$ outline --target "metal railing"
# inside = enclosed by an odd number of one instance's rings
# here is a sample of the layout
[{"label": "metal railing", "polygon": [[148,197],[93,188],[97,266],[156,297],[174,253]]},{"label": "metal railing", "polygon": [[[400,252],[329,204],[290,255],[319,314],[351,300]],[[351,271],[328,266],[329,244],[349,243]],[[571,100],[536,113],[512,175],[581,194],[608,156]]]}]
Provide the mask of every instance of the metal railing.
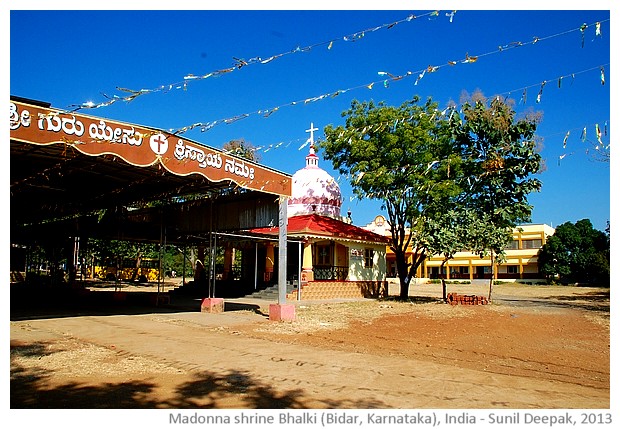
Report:
[{"label": "metal railing", "polygon": [[346,280],[348,273],[348,266],[335,266],[319,265],[315,265],[313,268],[314,280]]}]

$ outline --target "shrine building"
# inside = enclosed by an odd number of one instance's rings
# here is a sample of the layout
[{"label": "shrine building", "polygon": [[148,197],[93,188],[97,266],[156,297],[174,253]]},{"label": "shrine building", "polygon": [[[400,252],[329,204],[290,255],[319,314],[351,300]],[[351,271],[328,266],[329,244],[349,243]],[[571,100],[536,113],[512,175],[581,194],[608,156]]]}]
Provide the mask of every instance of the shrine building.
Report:
[{"label": "shrine building", "polygon": [[[341,216],[342,197],[339,185],[333,177],[319,166],[319,159],[315,151],[313,131],[318,130],[311,125],[309,143],[309,152],[305,159],[305,166],[292,175],[292,193],[287,206],[287,237],[298,244],[291,243],[287,254],[290,282],[287,299],[316,299],[377,297],[382,294],[386,283],[386,250],[388,241],[386,237],[353,225],[350,216]],[[251,233],[274,237],[274,240],[266,243],[265,273],[273,272],[275,250],[278,227],[254,228]],[[301,279],[301,290],[298,286],[298,279]]]}]

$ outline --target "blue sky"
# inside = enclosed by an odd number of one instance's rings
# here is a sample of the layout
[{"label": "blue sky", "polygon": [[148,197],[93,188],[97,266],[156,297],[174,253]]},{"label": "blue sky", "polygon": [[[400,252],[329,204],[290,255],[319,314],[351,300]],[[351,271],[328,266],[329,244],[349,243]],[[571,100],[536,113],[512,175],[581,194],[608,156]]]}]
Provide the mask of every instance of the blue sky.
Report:
[{"label": "blue sky", "polygon": [[[321,138],[324,126],[343,124],[341,114],[354,99],[381,101],[397,106],[416,95],[433,98],[443,108],[451,101],[459,102],[462,93],[480,90],[489,97],[499,94],[513,98],[518,115],[531,110],[544,112],[537,134],[542,138],[546,170],[537,176],[543,183],[542,191],[528,198],[534,206],[532,222],[554,225],[589,218],[597,229],[604,230],[610,217],[610,163],[592,160],[592,142],[596,142],[595,124],[601,129],[603,145],[610,142],[611,124],[610,101],[610,10],[458,10],[450,23],[449,10],[440,10],[437,16],[431,16],[432,9],[403,9],[401,4],[393,10],[189,10],[183,11],[115,10],[10,10],[10,94],[51,102],[54,107],[65,108],[91,101],[96,104],[108,101],[104,96],[127,96],[116,87],[153,90],[128,102],[121,101],[95,109],[82,109],[82,113],[175,131],[199,123],[217,123],[210,130],[201,132],[200,127],[185,133],[185,137],[218,149],[229,140],[242,138],[259,148],[260,163],[290,174],[303,167],[308,148],[304,145],[311,122],[320,129],[314,136]],[[356,201],[345,177],[340,177],[344,212],[351,208],[355,225],[364,225],[382,212],[380,201]],[[200,76],[234,66],[236,59],[267,58],[277,57],[264,64],[256,62],[217,77],[189,80],[183,89],[184,76]],[[408,77],[384,85],[380,71]],[[426,73],[415,85],[417,75],[428,66],[441,66],[435,73]],[[338,178],[330,163],[321,159],[320,166]],[[466,56],[479,56],[475,63],[462,63]],[[263,111],[277,107],[277,111],[264,118]],[[244,115],[248,116],[228,124],[222,121]],[[579,138],[585,126],[589,143]],[[597,37],[595,22],[600,22],[601,35]],[[605,86],[601,82],[601,66],[604,70]],[[578,28],[584,23],[589,25],[583,32]],[[381,25],[399,22],[390,28]]]}]

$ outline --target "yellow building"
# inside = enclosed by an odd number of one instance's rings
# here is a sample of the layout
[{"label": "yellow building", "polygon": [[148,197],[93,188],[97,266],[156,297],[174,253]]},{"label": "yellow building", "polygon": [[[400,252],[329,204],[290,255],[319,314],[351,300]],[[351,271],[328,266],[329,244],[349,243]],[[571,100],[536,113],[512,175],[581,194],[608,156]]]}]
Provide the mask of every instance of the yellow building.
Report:
[{"label": "yellow building", "polygon": [[[553,235],[556,230],[545,224],[527,224],[516,227],[513,232],[513,239],[506,249],[506,260],[501,264],[495,266],[493,278],[504,281],[511,281],[534,282],[544,281],[544,276],[539,273],[538,266],[538,251],[546,242],[549,236]],[[491,275],[491,266],[490,257],[481,258],[478,254],[465,251],[456,253],[455,257],[447,262],[444,268],[444,273],[440,273],[441,265],[444,258],[440,255],[434,255],[427,258],[417,272],[417,276],[420,281],[425,281],[435,278],[441,278],[440,274],[446,274],[447,279],[459,280],[489,279]],[[364,228],[379,234],[390,236],[390,227],[388,221],[380,215]],[[388,277],[396,277],[396,266],[394,253],[388,246],[386,258]],[[408,263],[412,261],[413,254],[412,249],[408,249],[407,254]]]}]

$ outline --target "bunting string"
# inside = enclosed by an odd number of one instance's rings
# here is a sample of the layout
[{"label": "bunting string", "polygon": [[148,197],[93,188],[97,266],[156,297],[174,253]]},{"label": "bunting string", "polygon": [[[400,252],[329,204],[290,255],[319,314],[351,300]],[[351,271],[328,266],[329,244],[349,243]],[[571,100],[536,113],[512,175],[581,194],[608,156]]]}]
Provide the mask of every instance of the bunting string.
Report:
[{"label": "bunting string", "polygon": [[[261,115],[264,117],[268,117],[273,113],[285,107],[307,104],[328,98],[333,98],[341,94],[363,88],[372,89],[374,84],[389,81],[396,81],[412,75],[411,71],[401,76],[396,76],[387,72],[381,71],[377,75],[384,76],[388,76],[388,80],[376,81],[369,84],[361,85],[351,88],[338,90],[332,93],[323,94],[323,95],[302,100],[292,102],[268,109],[262,109],[257,111],[236,116],[232,118],[222,119],[204,123],[200,122],[177,129],[170,129],[169,131],[174,134],[183,134],[191,130],[198,128],[203,132],[208,131],[218,124],[225,123],[229,124],[254,115]],[[499,94],[510,96],[513,92],[522,91],[522,95],[520,103],[526,104],[527,94],[527,89],[540,85],[540,89],[537,98],[536,102],[541,103],[542,91],[547,82],[546,80],[539,84],[530,85]],[[572,73],[555,78],[559,82],[566,77],[570,77],[574,80],[576,76],[595,70],[599,70],[610,63],[604,65],[592,67],[588,69]],[[415,85],[419,81],[420,77],[419,75]]]},{"label": "bunting string", "polygon": [[[449,170],[449,159],[441,159],[415,165],[404,165],[400,166],[396,169],[392,169],[385,171],[378,171],[372,174],[379,175],[397,172],[405,173],[409,171],[418,171],[425,175],[434,168],[440,168],[438,167],[447,162]],[[604,145],[600,136],[607,136],[607,130],[608,122],[604,121],[604,131],[602,131],[598,123],[589,125],[594,128],[599,143],[594,149],[599,155],[599,160],[608,160],[609,155],[608,153],[610,145]],[[348,183],[353,183],[357,184],[364,176],[366,172],[359,172],[354,174],[339,175],[334,181],[340,185],[345,179]],[[562,160],[575,154],[575,150],[558,156],[558,166],[561,166]],[[572,129],[566,132],[563,142],[563,148],[566,149],[566,144],[571,132],[580,129]],[[587,126],[583,128],[580,139],[583,142],[590,142],[586,138]],[[362,128],[354,128],[353,130],[359,132],[365,132],[372,126],[366,126]],[[447,111],[454,111],[454,107],[449,107],[438,113],[447,116]],[[379,123],[371,127],[383,127],[390,125],[387,123]],[[474,183],[468,178],[469,186],[473,186],[479,178],[473,177]],[[368,197],[373,198],[380,198],[380,195],[369,194]],[[348,198],[350,203],[359,197],[351,196]],[[586,155],[590,155],[590,149],[586,147],[585,151]],[[554,136],[553,135],[541,136],[546,139]],[[415,188],[419,191],[424,191],[424,188]],[[324,136],[320,136],[317,141],[321,141]],[[521,168],[517,166],[513,168]]]},{"label": "bunting string", "polygon": [[[170,132],[181,134],[198,127],[203,133],[220,124],[231,124],[254,115],[260,115],[266,119],[284,107],[307,104],[336,97],[347,92],[365,88],[371,91],[376,84],[389,89],[390,83],[415,76],[414,87],[428,74],[434,73],[447,66],[453,67],[459,64],[469,64],[477,62],[484,57],[535,44],[579,31],[581,35],[581,48],[585,47],[585,34],[588,28],[595,26],[593,41],[602,36],[601,24],[610,20],[605,20],[590,24],[585,23],[578,27],[563,32],[541,37],[533,37],[528,42],[515,41],[498,46],[496,50],[476,55],[465,53],[465,57],[459,60],[450,60],[440,65],[430,65],[418,71],[408,71],[400,76],[386,71],[378,71],[379,80],[346,89],[341,89],[310,98],[295,101],[278,106],[207,122],[199,122]],[[135,90],[122,87],[116,88],[125,94],[109,96],[102,94],[107,101],[97,104],[90,102],[70,106],[75,111],[87,108],[91,109],[107,106],[119,101],[130,102],[145,94],[156,92],[167,92],[174,89],[187,90],[188,83],[222,75],[256,64],[266,64],[286,55],[310,51],[321,46],[326,46],[329,51],[337,41],[354,42],[361,40],[368,33],[391,28],[401,23],[408,22],[423,17],[434,20],[440,16],[439,10],[418,16],[409,15],[404,19],[353,33],[349,35],[303,47],[297,47],[292,50],[266,58],[256,57],[247,60],[233,56],[233,67],[218,70],[199,76],[188,74],[179,82],[150,89]],[[557,79],[557,85],[560,90],[565,79],[571,78],[571,85],[576,76],[594,70],[600,70],[600,82],[603,87],[606,83],[605,68],[608,64],[602,65],[519,88],[500,94],[509,96],[513,92],[518,91],[522,93],[520,103],[527,104],[527,90],[535,87],[539,88],[535,103],[541,103],[544,88],[547,83]],[[603,132],[598,124],[593,125],[596,142],[587,138],[587,126],[581,129],[580,140],[584,143],[590,143],[595,151],[606,151],[608,159],[609,144],[604,144],[602,137],[607,135],[607,121],[605,121]],[[301,150],[309,144],[309,140],[296,139],[286,142],[280,142],[254,148],[255,151],[265,152],[289,147],[303,141],[297,150]],[[393,123],[375,124],[376,130],[386,127],[396,127],[399,121],[405,121],[412,118],[400,118]],[[420,166],[427,173],[441,160]],[[562,149],[566,150],[571,130],[564,135]],[[559,156],[558,162],[574,154],[573,151]],[[452,22],[456,11],[444,14]],[[454,113],[453,108],[447,108],[439,114],[445,115],[447,111]],[[362,176],[358,176],[353,179],[360,180]],[[363,132],[368,131],[364,129],[356,131]]]},{"label": "bunting string", "polygon": [[[413,86],[417,85],[426,73],[434,73],[443,67],[476,62],[479,58],[494,54],[501,53],[513,48],[529,45],[533,45],[541,41],[568,34],[581,29],[577,28],[552,35],[543,37],[535,37],[531,42],[521,43],[512,43],[494,51],[470,57],[469,53],[465,53],[465,58],[458,61],[449,60],[446,64],[440,65],[430,65],[423,69],[414,72],[408,71],[401,75],[394,74],[386,71],[379,71],[378,75],[384,78],[384,79],[345,89],[341,89],[331,92],[301,100],[291,102],[271,108],[263,109],[229,118],[221,119],[205,123],[199,122],[174,130],[169,131],[176,134],[181,134],[199,127],[202,132],[212,129],[215,126],[222,123],[231,123],[255,115],[261,115],[264,117],[269,117],[275,112],[283,108],[298,105],[303,105],[338,96],[347,92],[366,88],[372,90],[375,84],[382,84],[385,88],[389,87],[390,82],[399,81],[414,75],[417,76]],[[535,102],[540,103],[542,95],[542,91],[547,81],[543,81],[540,85],[540,89]],[[526,102],[526,92],[529,87],[524,87],[523,90],[522,102]],[[563,76],[557,79],[560,86],[562,79],[568,76]],[[601,66],[601,71],[603,77],[603,72],[604,66]],[[573,79],[577,73],[570,74]],[[589,69],[578,73],[583,73],[592,69]]]},{"label": "bunting string", "polygon": [[[590,148],[585,148],[585,154],[600,161],[609,161],[609,152],[610,144],[605,145],[602,140],[602,136],[607,136],[608,121],[605,121],[603,130],[602,131],[598,123],[589,126],[594,127],[597,138],[597,143],[587,140],[586,135],[588,126],[584,127],[581,133],[580,140],[585,143],[590,143],[595,154],[590,153]],[[440,160],[435,160],[414,166],[410,165],[399,166],[398,170],[403,173],[409,170],[414,169],[420,171],[425,170],[422,174],[426,175],[433,167],[441,165],[443,163],[448,162],[448,172],[449,170],[449,159],[444,159]],[[381,128],[390,125],[386,122],[363,127],[364,128],[353,128],[354,132],[365,132],[374,127]],[[364,171],[353,175],[344,175],[349,183],[358,183],[364,175]],[[565,152],[558,156],[558,166],[561,166],[561,161],[565,158],[574,155],[576,151],[572,151],[568,153]],[[440,112],[437,111],[438,114],[448,116],[448,111],[450,111],[450,116],[454,111],[456,107],[449,107]],[[564,137],[563,144],[565,150],[571,131],[575,131],[575,129],[567,131]],[[380,171],[374,173],[378,175],[395,172],[397,170],[390,170],[386,172]],[[338,176],[336,182],[340,184],[343,176]],[[545,139],[550,138],[554,135],[538,136]],[[406,119],[395,120],[395,124]],[[353,196],[348,200],[352,201],[357,197]],[[343,138],[343,132],[339,137]],[[318,142],[323,138],[319,137]]]},{"label": "bunting string", "polygon": [[[596,143],[587,138],[587,125],[581,129],[571,129],[566,132],[562,143],[562,147],[565,151],[571,132],[582,130],[579,139],[584,143],[589,142],[596,153],[608,153],[611,144],[604,145],[602,137],[608,135],[608,121],[605,120],[602,131],[598,123],[590,125],[594,128],[597,139]],[[393,131],[399,123],[403,123],[414,118],[411,116],[404,117],[398,118],[393,122],[389,121],[381,122],[359,128],[352,128],[352,131],[356,133],[377,132],[389,126]],[[252,150],[259,151],[268,152],[269,150],[281,148],[288,148],[291,144],[302,141],[304,139],[296,139],[288,142],[286,145],[282,142],[257,147]],[[434,115],[446,118],[450,118],[456,109],[455,106],[450,106],[441,111],[437,109]],[[442,161],[435,160],[428,164],[426,168],[426,172],[437,163]],[[558,158],[558,165],[560,165],[560,161],[567,156],[574,154],[574,151],[569,154],[565,153]],[[309,144],[310,140],[308,139],[297,149],[300,150],[304,148]],[[325,138],[325,136],[321,136],[316,139],[318,143]],[[545,139],[553,137],[553,135],[543,136]],[[339,138],[343,137],[345,133],[341,132]],[[589,149],[586,147],[586,154],[589,154]],[[402,168],[408,168],[407,165]]]},{"label": "bunting string", "polygon": [[[587,138],[587,125],[583,129],[577,128],[568,130],[564,135],[562,147],[565,151],[570,136],[572,132],[581,130],[580,140],[584,143],[590,143],[595,152],[601,160],[608,160],[610,144],[604,144],[602,137],[608,136],[608,121],[605,121],[602,130],[598,123],[589,125],[593,128],[598,140],[595,143]],[[351,130],[356,133],[374,132],[389,127],[394,130],[398,123],[406,122],[414,117],[409,116],[407,117],[399,118],[394,121],[387,121],[373,124],[358,128],[352,128]],[[420,169],[424,169],[423,174],[427,174],[430,170],[438,164],[445,162],[450,160],[445,159],[443,160],[434,160],[427,163],[414,166],[408,165],[399,166],[399,170],[404,173],[412,168]],[[450,106],[441,111],[437,110],[434,114],[448,118],[453,114],[456,109],[454,106]],[[269,149],[282,147],[285,143],[281,142],[279,143],[255,148],[256,152],[266,148],[265,153]],[[569,153],[565,152],[558,157],[558,167],[563,159],[576,153],[573,151]],[[355,176],[345,176],[346,180],[357,182],[364,176],[359,174]],[[286,144],[285,148],[287,148],[293,143],[304,139],[296,139]],[[551,139],[555,134],[544,136],[537,136],[544,139]],[[297,149],[300,150],[307,146],[309,139]],[[322,141],[325,137],[324,135],[317,138],[317,142]],[[586,155],[590,155],[590,148],[585,148]],[[344,137],[344,132],[340,132],[339,138]],[[341,183],[341,176],[339,176],[336,183]],[[375,174],[383,174],[380,171]]]},{"label": "bunting string", "polygon": [[[188,82],[202,80],[212,77],[217,77],[254,64],[265,64],[285,55],[301,52],[308,52],[317,47],[326,45],[329,50],[336,41],[342,40],[346,42],[351,42],[361,39],[366,33],[370,33],[384,29],[389,29],[400,23],[409,22],[415,19],[426,16],[430,18],[439,16],[439,10],[418,16],[410,15],[405,18],[395,22],[360,31],[340,38],[318,43],[304,47],[298,47],[292,50],[266,58],[256,57],[244,60],[233,56],[234,63],[232,67],[217,70],[200,76],[188,74],[179,82],[163,85],[156,88],[135,90],[122,87],[116,89],[126,94],[109,96],[104,93],[101,94],[107,101],[96,103],[91,101],[71,105],[67,108],[77,111],[83,109],[94,109],[108,106],[118,101],[124,101],[128,103],[143,95],[156,92],[167,92],[177,89],[187,90]],[[534,44],[579,31],[583,34],[588,27],[593,24],[583,24],[579,27],[543,37],[534,36],[530,42],[511,42],[507,44],[498,46],[497,50],[473,56],[466,53],[465,58],[459,61],[449,60],[446,64],[437,66],[430,65],[426,68],[415,72],[417,76],[416,85],[422,78],[426,72],[435,72],[447,65],[452,66],[462,63],[476,63],[480,58],[516,48]],[[389,78],[382,81],[385,87],[389,86],[390,81],[401,79],[414,73],[409,72],[402,76],[394,76],[399,79]],[[595,38],[602,34],[600,30],[601,23],[609,21],[604,20],[595,23],[596,27]],[[372,89],[376,81],[362,86]],[[451,23],[455,11],[448,15]],[[271,109],[264,113],[269,115],[275,111]],[[361,88],[361,87],[349,88],[349,90]],[[336,95],[332,94],[325,95],[325,97]]]},{"label": "bunting string", "polygon": [[[386,29],[390,29],[401,23],[410,22],[419,18],[439,16],[439,10],[418,15],[410,14],[405,18],[386,24],[380,25],[337,38],[317,43],[303,47],[298,46],[291,50],[282,53],[271,55],[265,58],[257,56],[247,60],[233,56],[233,64],[229,67],[212,71],[203,75],[197,75],[190,73],[183,77],[182,81],[162,85],[156,88],[135,90],[121,87],[116,87],[117,90],[129,94],[123,96],[115,95],[111,96],[101,93],[107,101],[101,102],[96,104],[90,101],[84,103],[68,106],[75,111],[83,109],[94,109],[108,106],[118,101],[131,102],[136,98],[143,95],[158,92],[167,92],[174,89],[180,89],[187,90],[188,83],[224,75],[251,65],[262,64],[268,64],[275,60],[291,54],[309,52],[314,49],[326,45],[328,50],[332,49],[333,45],[341,40],[345,42],[354,42],[363,38],[366,34],[375,32]],[[456,10],[449,14],[445,14],[450,18],[450,23],[452,23]]]},{"label": "bunting string", "polygon": [[575,153],[573,152],[567,154],[566,153],[559,156],[558,159],[558,166],[562,165],[561,164],[561,160],[568,156],[571,156]]},{"label": "bunting string", "polygon": [[[571,133],[580,132],[579,141],[583,144],[589,144],[589,147],[585,148],[586,155],[591,155],[591,149],[602,160],[608,161],[609,157],[610,143],[605,144],[602,137],[607,137],[608,120],[604,121],[603,129],[602,131],[599,123],[592,124],[585,126],[582,128],[574,128],[567,130],[562,141],[562,145],[563,153],[558,156],[558,165],[560,165],[560,161],[565,158],[574,154],[576,151],[566,152],[567,147]],[[588,127],[593,128],[596,136],[596,141],[589,139],[587,131]],[[560,132],[542,137],[546,139],[554,139],[555,136],[560,135]]]},{"label": "bunting string", "polygon": [[533,88],[539,87],[539,90],[536,102],[540,103],[542,99],[542,92],[545,85],[550,81],[557,79],[558,83],[558,88],[561,89],[561,82],[565,79],[569,77],[574,81],[575,77],[578,75],[590,72],[596,70],[600,70],[609,65],[607,62],[606,64],[599,66],[592,67],[587,69],[565,75],[552,79],[544,80],[540,83],[535,84],[531,84],[524,87],[514,89],[500,94],[510,96],[514,92],[521,92],[522,94],[519,103],[522,104],[526,104],[527,100],[527,90]]}]

